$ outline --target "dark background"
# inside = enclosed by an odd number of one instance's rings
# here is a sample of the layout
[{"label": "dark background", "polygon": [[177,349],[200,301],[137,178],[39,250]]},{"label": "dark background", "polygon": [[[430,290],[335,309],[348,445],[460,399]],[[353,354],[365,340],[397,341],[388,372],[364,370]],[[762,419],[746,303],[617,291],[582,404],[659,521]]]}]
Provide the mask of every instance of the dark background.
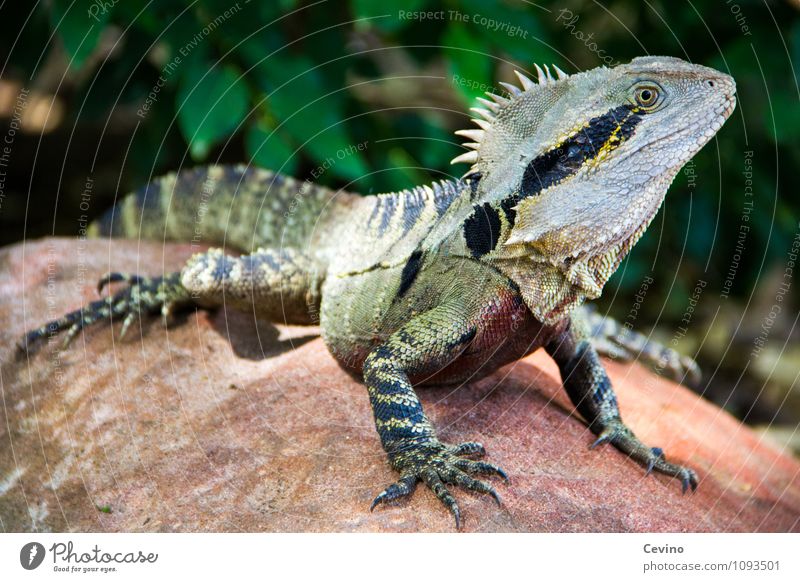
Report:
[{"label": "dark background", "polygon": [[[652,53],[677,56],[727,72],[737,80],[739,106],[720,133],[678,176],[658,217],[604,291],[599,307],[699,359],[706,375],[698,390],[737,416],[798,447],[797,423],[800,416],[798,306],[792,243],[800,235],[797,169],[800,165],[800,1],[737,0],[562,2],[389,0],[235,2],[231,0],[103,2],[53,0],[36,5],[7,1],[0,9],[0,140],[12,140],[0,165],[0,242],[4,244],[46,235],[77,236],[84,216],[92,219],[113,204],[115,198],[171,169],[211,162],[248,162],[367,194],[398,189],[464,172],[448,162],[462,151],[452,131],[469,126],[466,115],[476,96],[513,78],[513,67],[530,72],[534,63],[554,63],[569,73]],[[434,11],[423,18],[412,11]]]}]

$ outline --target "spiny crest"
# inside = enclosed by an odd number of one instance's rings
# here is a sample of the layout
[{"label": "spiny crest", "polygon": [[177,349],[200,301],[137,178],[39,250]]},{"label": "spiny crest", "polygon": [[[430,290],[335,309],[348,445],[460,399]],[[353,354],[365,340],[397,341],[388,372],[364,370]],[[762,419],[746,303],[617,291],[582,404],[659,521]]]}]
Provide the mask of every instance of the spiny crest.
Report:
[{"label": "spiny crest", "polygon": [[464,175],[471,173],[479,159],[478,151],[485,137],[491,129],[500,111],[507,107],[520,96],[539,87],[556,83],[570,77],[556,66],[552,65],[557,77],[553,77],[547,65],[542,69],[539,65],[533,64],[537,74],[538,83],[517,70],[514,71],[519,80],[521,88],[513,84],[503,82],[499,83],[508,92],[509,98],[489,92],[486,93],[489,99],[481,98],[476,99],[482,106],[469,109],[478,116],[470,120],[480,128],[459,130],[454,133],[469,140],[461,145],[471,150],[460,155],[452,160],[450,164],[463,163],[469,163],[474,166]]}]

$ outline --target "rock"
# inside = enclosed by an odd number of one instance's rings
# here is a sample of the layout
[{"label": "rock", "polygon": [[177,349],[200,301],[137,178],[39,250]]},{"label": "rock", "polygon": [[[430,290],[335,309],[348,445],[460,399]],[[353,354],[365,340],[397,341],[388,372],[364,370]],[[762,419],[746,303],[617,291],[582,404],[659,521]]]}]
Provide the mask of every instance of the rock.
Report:
[{"label": "rock", "polygon": [[[0,249],[0,315],[2,322],[0,437],[0,528],[13,531],[453,531],[453,519],[424,486],[409,500],[367,511],[372,498],[395,477],[380,448],[363,386],[336,365],[314,330],[255,324],[247,313],[191,313],[167,329],[155,318],[132,328],[122,341],[104,324],[79,335],[65,352],[48,345],[29,357],[15,358],[14,342],[25,331],[95,298],[95,280],[110,269],[154,274],[175,269],[194,251],[187,245],[49,239]],[[421,399],[444,441],[483,441],[491,460],[509,472],[510,484],[495,483],[504,501],[500,509],[488,498],[455,489],[468,531],[800,531],[800,464],[721,410],[686,389],[656,377],[635,365],[607,364],[626,420],[644,441],[664,448],[669,458],[696,468],[701,480],[697,493],[681,495],[679,483],[662,476],[646,476],[641,468],[610,447],[588,451],[592,436],[569,404],[552,361],[541,351],[478,382],[456,388],[420,388]]]}]

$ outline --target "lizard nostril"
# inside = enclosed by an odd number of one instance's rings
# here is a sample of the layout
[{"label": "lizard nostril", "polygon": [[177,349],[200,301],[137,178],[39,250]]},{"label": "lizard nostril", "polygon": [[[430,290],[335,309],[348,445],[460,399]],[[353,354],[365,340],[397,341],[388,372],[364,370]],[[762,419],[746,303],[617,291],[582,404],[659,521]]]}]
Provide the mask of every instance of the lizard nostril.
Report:
[{"label": "lizard nostril", "polygon": [[706,83],[710,88],[714,88],[716,85],[716,83],[712,80],[708,80]]}]

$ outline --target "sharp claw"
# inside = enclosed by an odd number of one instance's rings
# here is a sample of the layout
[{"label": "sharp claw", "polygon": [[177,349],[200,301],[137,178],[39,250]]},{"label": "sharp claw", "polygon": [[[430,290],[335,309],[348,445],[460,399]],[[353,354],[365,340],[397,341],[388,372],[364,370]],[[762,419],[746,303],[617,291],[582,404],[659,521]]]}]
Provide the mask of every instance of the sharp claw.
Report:
[{"label": "sharp claw", "polygon": [[461,514],[456,500],[448,489],[448,484],[462,487],[469,490],[490,495],[498,506],[502,506],[502,499],[494,488],[482,481],[472,478],[468,473],[497,474],[508,483],[508,477],[502,469],[490,463],[460,457],[459,455],[485,453],[483,446],[478,443],[470,442],[453,445],[447,445],[434,440],[421,444],[417,443],[396,453],[397,457],[390,457],[392,463],[403,475],[400,480],[388,487],[373,500],[369,510],[371,511],[380,504],[412,493],[418,481],[422,481],[453,515],[457,529],[461,529]]},{"label": "sharp claw", "polygon": [[681,473],[682,494],[685,494],[690,487],[693,492],[697,489],[697,481],[696,476],[692,470],[684,469]]},{"label": "sharp claw", "polygon": [[114,272],[108,273],[99,279],[97,285],[97,291],[98,295],[101,295],[104,288],[109,284],[113,282],[117,282],[121,281],[123,276],[119,273]]},{"label": "sharp claw", "polygon": [[138,275],[125,274],[117,272],[106,273],[98,282],[97,287],[98,296],[108,284],[125,281],[130,285],[135,285],[141,283],[142,277]]},{"label": "sharp claw", "polygon": [[65,350],[81,330],[83,328],[83,324],[81,322],[77,322],[68,329],[62,342],[62,350]]},{"label": "sharp claw", "polygon": [[137,317],[137,311],[132,311],[126,315],[121,328],[119,339],[122,340],[125,336],[131,324],[135,321]]},{"label": "sharp claw", "polygon": [[168,325],[174,318],[174,304],[169,302],[165,302],[162,306],[161,310],[162,320],[164,325]]},{"label": "sharp claw", "polygon": [[611,434],[603,432],[590,446],[589,449],[594,449],[599,446],[608,442],[611,440]]},{"label": "sharp claw", "polygon": [[461,526],[460,519],[460,511],[456,504],[455,506],[450,507],[450,509],[454,517],[457,531]]},{"label": "sharp claw", "polygon": [[376,496],[369,508],[370,512],[372,512],[377,505],[382,502],[382,501],[385,496],[385,491]]},{"label": "sharp claw", "polygon": [[17,348],[20,354],[26,354],[30,353],[31,349],[42,336],[41,332],[38,330],[34,330],[24,335],[17,343]]},{"label": "sharp claw", "polygon": [[496,472],[507,484],[510,482],[509,478],[505,472],[500,468],[495,466]]},{"label": "sharp claw", "polygon": [[388,487],[377,496],[373,501],[370,507],[371,512],[379,504],[383,502],[393,500],[408,495],[414,490],[416,483],[416,477],[412,476],[407,476],[402,478]]},{"label": "sharp claw", "polygon": [[61,350],[65,349],[80,331],[91,326],[100,321],[114,320],[119,316],[123,321],[120,338],[124,337],[131,324],[141,317],[143,311],[149,312],[160,306],[169,315],[173,307],[180,304],[185,298],[178,286],[169,288],[168,292],[160,293],[162,283],[167,280],[171,286],[179,272],[166,278],[160,277],[150,279],[133,274],[111,272],[100,278],[97,287],[98,293],[102,293],[107,284],[126,281],[130,287],[89,303],[80,309],[66,314],[60,319],[54,320],[35,330],[29,332],[19,340],[18,347],[20,355],[28,354],[47,337],[53,336],[57,333],[64,332]]}]

